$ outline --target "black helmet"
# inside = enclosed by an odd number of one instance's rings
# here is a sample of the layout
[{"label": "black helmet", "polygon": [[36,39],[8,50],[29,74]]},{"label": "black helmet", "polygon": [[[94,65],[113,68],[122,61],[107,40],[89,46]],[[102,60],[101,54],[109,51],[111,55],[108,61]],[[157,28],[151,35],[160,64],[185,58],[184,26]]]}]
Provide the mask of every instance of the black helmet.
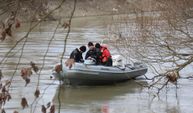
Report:
[{"label": "black helmet", "polygon": [[82,52],[84,52],[86,51],[86,45],[85,47],[84,45],[79,48]]}]

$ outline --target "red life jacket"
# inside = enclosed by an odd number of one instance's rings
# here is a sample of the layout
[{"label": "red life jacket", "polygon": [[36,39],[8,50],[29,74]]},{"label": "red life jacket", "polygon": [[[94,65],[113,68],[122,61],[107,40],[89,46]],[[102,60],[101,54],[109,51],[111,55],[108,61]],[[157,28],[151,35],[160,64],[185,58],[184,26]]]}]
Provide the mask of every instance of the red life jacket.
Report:
[{"label": "red life jacket", "polygon": [[107,62],[110,57],[111,59],[111,55],[109,51],[106,47],[102,46],[101,48],[102,56],[101,61],[103,62]]}]

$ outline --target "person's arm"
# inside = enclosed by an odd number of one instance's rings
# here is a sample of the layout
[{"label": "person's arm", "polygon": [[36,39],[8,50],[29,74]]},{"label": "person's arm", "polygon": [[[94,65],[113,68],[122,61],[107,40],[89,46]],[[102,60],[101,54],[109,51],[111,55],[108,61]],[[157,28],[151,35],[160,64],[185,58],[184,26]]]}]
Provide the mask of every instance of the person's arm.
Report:
[{"label": "person's arm", "polygon": [[102,61],[105,62],[109,59],[107,58],[109,58],[111,57],[110,53],[108,49],[105,49],[103,52],[102,57]]},{"label": "person's arm", "polygon": [[82,62],[83,64],[84,61],[81,53],[80,58],[80,62]]},{"label": "person's arm", "polygon": [[90,56],[90,51],[88,51],[85,56],[85,60],[86,59]]}]

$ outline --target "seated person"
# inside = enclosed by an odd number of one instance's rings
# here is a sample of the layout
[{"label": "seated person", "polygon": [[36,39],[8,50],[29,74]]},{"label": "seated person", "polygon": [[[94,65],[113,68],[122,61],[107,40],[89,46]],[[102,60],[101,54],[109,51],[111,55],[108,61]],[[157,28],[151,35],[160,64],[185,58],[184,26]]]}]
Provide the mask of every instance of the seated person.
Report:
[{"label": "seated person", "polygon": [[96,58],[96,64],[98,65],[102,65],[102,59],[101,61],[102,53],[100,49],[100,44],[98,43],[95,44]]},{"label": "seated person", "polygon": [[85,59],[92,59],[96,60],[96,50],[93,43],[91,42],[89,42],[88,45],[89,50],[87,52],[85,56]]},{"label": "seated person", "polygon": [[83,54],[86,50],[86,46],[81,46],[80,48],[76,48],[75,51],[74,49],[70,55],[70,59],[74,59],[75,62],[84,62],[82,55],[82,52]]},{"label": "seated person", "polygon": [[70,58],[65,62],[66,66],[70,68],[71,69],[73,64],[75,63],[73,62],[79,62],[83,63],[84,61],[82,55],[82,53],[86,51],[86,46],[81,46],[80,48],[76,48],[75,51],[74,49],[70,55]]},{"label": "seated person", "polygon": [[99,58],[102,65],[108,66],[112,66],[112,60],[111,55],[108,49],[106,48],[108,47],[102,46],[98,43],[94,46],[100,50],[100,53],[102,53]]}]

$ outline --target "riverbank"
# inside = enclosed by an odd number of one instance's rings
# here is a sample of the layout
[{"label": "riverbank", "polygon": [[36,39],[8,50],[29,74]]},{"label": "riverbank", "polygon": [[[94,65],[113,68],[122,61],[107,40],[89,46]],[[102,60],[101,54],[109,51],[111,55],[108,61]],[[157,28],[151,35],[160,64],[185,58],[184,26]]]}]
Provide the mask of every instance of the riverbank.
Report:
[{"label": "riverbank", "polygon": [[[146,12],[147,11],[151,11],[156,10],[155,7],[153,0],[144,0],[139,2],[136,0],[86,0],[77,0],[76,7],[74,15],[74,17],[78,17],[97,16],[106,15],[125,14],[133,13],[136,11],[141,9],[142,10]],[[40,19],[46,15],[51,11],[57,7],[61,5],[61,7],[53,12],[52,14],[48,16],[46,20],[56,20],[62,18],[66,18],[70,16],[73,8],[74,2],[74,0],[65,0],[63,3],[62,0],[50,0],[48,1],[42,1],[44,2],[39,1],[27,2],[29,1],[23,2],[21,2],[20,7],[17,12],[17,17],[22,21],[31,21],[31,20],[35,21]],[[15,7],[17,7],[16,3],[12,5],[7,5],[7,7],[2,7],[0,13],[2,13],[1,18],[3,17],[6,18],[10,13],[10,12],[15,10]],[[7,0],[6,2],[2,2],[2,6],[10,3]]]}]

